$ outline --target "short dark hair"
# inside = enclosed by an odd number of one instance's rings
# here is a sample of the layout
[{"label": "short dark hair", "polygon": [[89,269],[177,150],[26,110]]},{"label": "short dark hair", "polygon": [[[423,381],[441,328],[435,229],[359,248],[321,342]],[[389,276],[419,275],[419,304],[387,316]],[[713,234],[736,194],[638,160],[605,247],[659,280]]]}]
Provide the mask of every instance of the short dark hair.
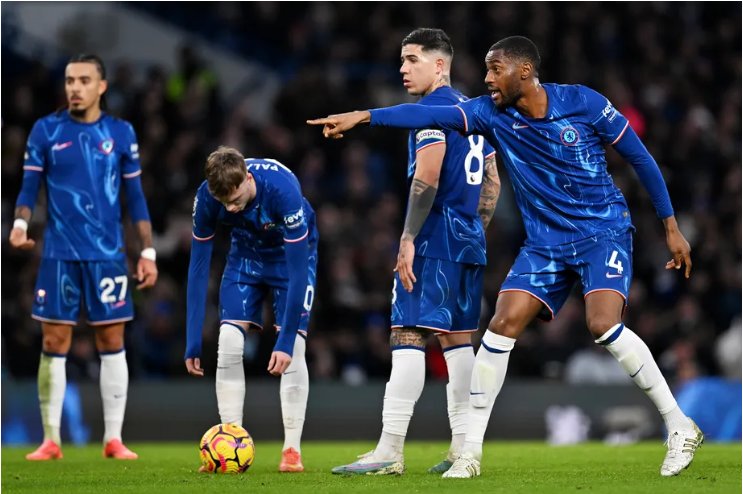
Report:
[{"label": "short dark hair", "polygon": [[537,46],[528,38],[521,36],[513,36],[502,39],[490,47],[490,51],[502,50],[507,57],[516,60],[521,61],[530,62],[534,68],[535,73],[538,73],[541,63],[541,58]]},{"label": "short dark hair", "polygon": [[449,37],[443,30],[435,28],[417,28],[406,36],[400,45],[404,46],[410,44],[416,44],[421,45],[424,51],[441,51],[453,58],[454,51]]},{"label": "short dark hair", "polygon": [[236,188],[240,186],[247,176],[247,171],[243,155],[237,150],[231,147],[225,146],[219,146],[216,150],[209,155],[206,161],[205,174],[209,191],[213,196],[219,200],[223,199],[229,196]]},{"label": "short dark hair", "polygon": [[90,63],[96,65],[98,71],[100,75],[102,80],[106,80],[106,71],[105,66],[102,60],[98,55],[92,54],[83,54],[85,53],[75,55],[70,58],[67,63]]}]

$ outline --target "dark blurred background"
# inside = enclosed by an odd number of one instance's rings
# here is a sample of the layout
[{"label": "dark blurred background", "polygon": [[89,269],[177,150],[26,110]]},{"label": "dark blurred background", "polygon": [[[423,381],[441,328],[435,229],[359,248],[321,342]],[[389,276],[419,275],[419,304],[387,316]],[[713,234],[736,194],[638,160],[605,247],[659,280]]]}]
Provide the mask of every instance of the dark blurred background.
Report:
[{"label": "dark blurred background", "polygon": [[[412,3],[170,2],[33,4],[21,2],[2,6],[2,373],[7,379],[35,378],[41,344],[40,325],[29,317],[40,250],[30,253],[9,250],[7,239],[21,182],[25,140],[34,121],[65,104],[63,86],[64,62],[75,52],[99,52],[108,66],[108,111],[132,122],[139,138],[144,186],[155,233],[160,279],[149,293],[135,293],[136,319],[128,326],[126,347],[133,381],[185,377],[185,293],[191,238],[191,206],[207,154],[220,144],[235,146],[247,157],[274,157],[294,170],[317,213],[321,238],[317,288],[307,352],[311,379],[357,384],[388,377],[390,362],[388,340],[392,274],[406,201],[406,130],[359,129],[340,141],[325,141],[318,129],[304,125],[305,119],[346,111],[413,101],[403,89],[398,71],[401,39],[416,27],[443,27],[455,44],[452,85],[472,97],[484,93],[484,56],[492,42],[516,33],[530,37],[542,51],[541,81],[584,84],[604,93],[629,120],[661,167],[683,232],[692,245],[693,275],[687,282],[680,273],[663,270],[668,256],[661,223],[631,166],[609,150],[609,170],[629,202],[635,226],[634,280],[625,322],[645,340],[674,386],[701,376],[741,377],[741,3],[563,3],[451,2]],[[629,382],[610,356],[595,345],[585,327],[583,300],[576,292],[552,323],[533,323],[518,342],[510,361],[509,376],[569,382]],[[525,236],[504,170],[502,194],[488,237],[488,263],[480,329],[486,328],[500,286]],[[223,231],[214,252],[204,336],[204,366],[213,375],[216,358],[218,288],[229,238]],[[98,360],[89,328],[79,326],[67,363],[70,381],[97,381]],[[250,336],[245,353],[249,375],[263,378],[274,335]],[[436,342],[430,342],[427,361],[429,380],[446,380],[446,365]],[[45,220],[44,193],[40,193],[30,231],[32,238],[41,239]],[[138,245],[129,225],[130,259],[137,259]],[[267,309],[264,322],[273,320]]]}]

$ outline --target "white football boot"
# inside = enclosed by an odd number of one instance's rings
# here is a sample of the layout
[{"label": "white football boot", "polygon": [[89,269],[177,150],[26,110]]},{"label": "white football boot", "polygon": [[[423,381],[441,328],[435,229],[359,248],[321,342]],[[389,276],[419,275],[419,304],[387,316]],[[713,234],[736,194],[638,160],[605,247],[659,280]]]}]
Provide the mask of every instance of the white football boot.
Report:
[{"label": "white football boot", "polygon": [[464,453],[457,458],[452,465],[451,468],[442,475],[442,478],[472,478],[480,476],[480,461],[476,459],[471,454]]},{"label": "white football boot", "polygon": [[677,430],[670,432],[666,442],[668,450],[660,470],[661,475],[666,477],[678,475],[684,469],[688,468],[692,461],[696,450],[700,447],[704,440],[704,435],[693,420],[689,419],[692,427],[688,429]]}]

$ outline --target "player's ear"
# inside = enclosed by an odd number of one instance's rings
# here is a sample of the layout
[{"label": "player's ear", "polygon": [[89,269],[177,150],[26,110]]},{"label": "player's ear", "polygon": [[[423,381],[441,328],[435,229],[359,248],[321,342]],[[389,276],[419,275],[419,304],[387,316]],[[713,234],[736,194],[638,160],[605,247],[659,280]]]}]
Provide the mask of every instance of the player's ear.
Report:
[{"label": "player's ear", "polygon": [[101,96],[106,92],[108,85],[107,80],[101,80],[99,84],[98,91],[99,96]]},{"label": "player's ear", "polygon": [[531,77],[533,72],[533,65],[529,62],[524,62],[521,66],[521,80],[525,80]]}]

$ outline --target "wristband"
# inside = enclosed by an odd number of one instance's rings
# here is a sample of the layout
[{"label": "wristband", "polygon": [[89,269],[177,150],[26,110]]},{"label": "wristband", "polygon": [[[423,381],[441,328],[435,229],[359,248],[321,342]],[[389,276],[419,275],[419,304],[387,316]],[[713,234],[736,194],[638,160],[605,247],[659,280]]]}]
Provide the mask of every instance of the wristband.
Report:
[{"label": "wristband", "polygon": [[154,248],[150,247],[146,248],[141,251],[140,257],[151,261],[154,262],[156,261],[156,252]]},{"label": "wristband", "polygon": [[28,223],[25,219],[21,218],[16,218],[14,221],[13,225],[13,229],[17,228],[23,230],[25,233],[28,229]]}]

